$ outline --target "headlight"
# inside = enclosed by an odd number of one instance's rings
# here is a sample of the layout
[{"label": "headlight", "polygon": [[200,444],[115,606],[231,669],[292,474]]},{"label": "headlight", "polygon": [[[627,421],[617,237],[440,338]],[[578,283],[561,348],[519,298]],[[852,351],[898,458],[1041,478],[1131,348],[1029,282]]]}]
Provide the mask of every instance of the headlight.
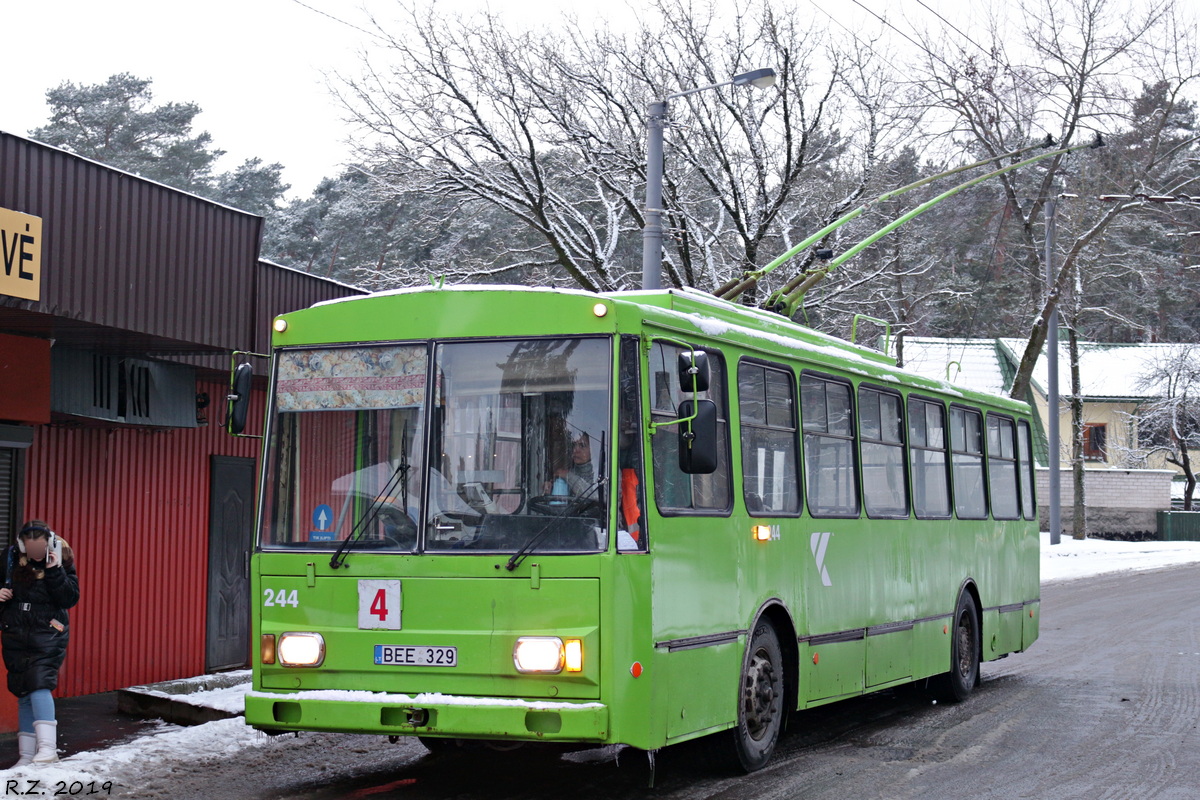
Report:
[{"label": "headlight", "polygon": [[583,668],[583,652],[581,639],[563,639],[559,637],[531,637],[520,637],[514,646],[513,657],[515,667],[520,673],[543,674],[556,674],[562,672],[565,668],[567,672],[580,672]]},{"label": "headlight", "polygon": [[322,665],[325,655],[325,644],[322,636],[317,633],[307,633],[288,632],[280,635],[277,648],[277,654],[279,663],[285,666],[313,667]]}]

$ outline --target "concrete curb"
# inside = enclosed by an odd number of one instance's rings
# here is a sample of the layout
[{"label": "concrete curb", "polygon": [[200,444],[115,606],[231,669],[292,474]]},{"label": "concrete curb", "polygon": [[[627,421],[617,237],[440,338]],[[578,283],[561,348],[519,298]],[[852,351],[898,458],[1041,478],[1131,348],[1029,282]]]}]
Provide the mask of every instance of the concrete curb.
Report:
[{"label": "concrete curb", "polygon": [[119,713],[142,718],[160,718],[165,721],[181,725],[197,725],[212,721],[237,717],[241,714],[190,702],[187,698],[196,693],[231,687],[248,681],[247,671],[209,675],[188,679],[163,682],[117,690],[117,709]]}]

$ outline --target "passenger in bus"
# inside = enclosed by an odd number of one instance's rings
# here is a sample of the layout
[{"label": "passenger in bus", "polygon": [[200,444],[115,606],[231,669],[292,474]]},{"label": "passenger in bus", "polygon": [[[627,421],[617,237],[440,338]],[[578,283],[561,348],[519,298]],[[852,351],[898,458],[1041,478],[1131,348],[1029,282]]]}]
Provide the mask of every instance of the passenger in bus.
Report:
[{"label": "passenger in bus", "polygon": [[80,597],[73,550],[43,520],[31,520],[20,529],[16,544],[9,546],[4,554],[4,584],[0,591],[0,623],[4,627],[0,637],[9,691],[18,698],[18,741],[19,759],[14,766],[57,762],[57,724],[52,692],[57,686],[59,669],[64,659],[69,638],[69,619],[67,610],[75,605]]}]

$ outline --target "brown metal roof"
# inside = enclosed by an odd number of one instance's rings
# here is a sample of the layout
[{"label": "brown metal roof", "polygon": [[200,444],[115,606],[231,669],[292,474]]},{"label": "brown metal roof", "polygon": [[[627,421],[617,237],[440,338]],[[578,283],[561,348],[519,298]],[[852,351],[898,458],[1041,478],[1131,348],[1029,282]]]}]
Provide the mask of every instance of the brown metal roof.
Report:
[{"label": "brown metal roof", "polygon": [[0,207],[42,218],[42,296],[38,302],[0,295],[0,330],[55,340],[67,346],[103,353],[161,356],[201,355],[238,350],[266,351],[273,316],[327,299],[362,293],[357,288],[257,259],[263,218],[98,163],[53,147],[0,131]]},{"label": "brown metal roof", "polygon": [[253,327],[253,304],[245,301],[255,276],[262,219],[31,140],[0,132],[0,207],[42,218],[42,298],[37,302],[0,295],[0,329],[47,337],[90,349],[148,353],[212,352],[245,346]]},{"label": "brown metal roof", "polygon": [[261,259],[259,263],[259,292],[257,300],[257,317],[260,322],[256,331],[255,352],[266,353],[270,346],[271,331],[270,326],[275,316],[287,312],[305,308],[322,301],[344,297],[367,294],[365,290]]}]

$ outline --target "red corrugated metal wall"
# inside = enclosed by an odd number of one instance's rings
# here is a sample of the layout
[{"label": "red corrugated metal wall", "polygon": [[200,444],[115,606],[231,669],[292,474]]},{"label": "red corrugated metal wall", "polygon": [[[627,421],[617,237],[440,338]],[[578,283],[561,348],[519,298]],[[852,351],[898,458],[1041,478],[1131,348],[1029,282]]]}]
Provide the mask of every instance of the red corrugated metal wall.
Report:
[{"label": "red corrugated metal wall", "polygon": [[[208,553],[209,456],[215,454],[258,458],[260,440],[230,437],[219,425],[224,409],[215,401],[207,410],[210,425],[194,429],[79,428],[39,426],[29,452],[25,509],[27,518],[45,518],[77,551],[82,600],[72,614],[72,636],[57,695],[72,696],[204,673]],[[216,399],[227,391],[223,384],[200,381],[196,389]],[[249,429],[256,430],[262,413],[262,392],[256,396]]]}]

